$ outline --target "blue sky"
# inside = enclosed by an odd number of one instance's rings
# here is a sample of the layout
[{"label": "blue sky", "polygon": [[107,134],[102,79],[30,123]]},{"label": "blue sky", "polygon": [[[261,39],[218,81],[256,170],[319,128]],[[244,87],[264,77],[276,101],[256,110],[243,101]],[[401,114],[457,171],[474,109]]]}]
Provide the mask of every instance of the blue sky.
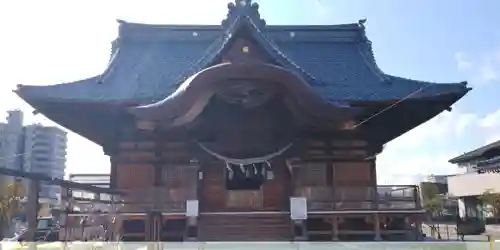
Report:
[{"label": "blue sky", "polygon": [[[353,0],[261,0],[261,16],[270,24],[330,24],[351,23],[367,17],[367,34],[372,42],[378,64],[386,73],[415,79],[442,82],[456,82],[467,80],[474,89],[454,107],[452,112],[445,113],[388,144],[378,159],[378,176],[381,183],[405,183],[414,181],[418,176],[434,173],[452,173],[459,170],[447,163],[447,159],[470,149],[500,138],[500,102],[496,97],[500,96],[500,28],[499,1],[491,0],[472,1],[468,0],[404,0],[357,1]],[[135,22],[162,23],[218,24],[225,17],[227,0],[213,0],[119,1],[115,0],[101,1],[96,0],[78,1],[57,0],[35,1],[0,1],[0,30],[2,34],[0,41],[0,101],[0,112],[19,107],[27,112],[26,122],[53,124],[42,116],[31,116],[31,109],[10,91],[18,84],[46,85],[77,80],[101,73],[105,68],[110,52],[110,42],[117,36],[117,18]],[[74,134],[69,136],[68,172],[109,172],[109,162],[99,147]]]}]

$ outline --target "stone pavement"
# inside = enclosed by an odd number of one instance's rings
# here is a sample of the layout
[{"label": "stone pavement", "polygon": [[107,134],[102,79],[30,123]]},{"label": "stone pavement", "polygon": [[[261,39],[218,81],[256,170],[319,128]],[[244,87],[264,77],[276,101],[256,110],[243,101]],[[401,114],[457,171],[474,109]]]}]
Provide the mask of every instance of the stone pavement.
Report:
[{"label": "stone pavement", "polygon": [[[500,225],[486,225],[486,232],[481,235],[467,235],[463,238],[467,241],[488,241],[488,235],[494,235],[495,239],[500,240]],[[449,223],[434,224],[439,227],[439,232],[443,240],[456,240],[459,238],[457,234],[456,225]],[[431,231],[429,225],[424,224],[422,228],[423,232],[429,236],[432,236]],[[433,236],[437,237],[436,235]]]}]

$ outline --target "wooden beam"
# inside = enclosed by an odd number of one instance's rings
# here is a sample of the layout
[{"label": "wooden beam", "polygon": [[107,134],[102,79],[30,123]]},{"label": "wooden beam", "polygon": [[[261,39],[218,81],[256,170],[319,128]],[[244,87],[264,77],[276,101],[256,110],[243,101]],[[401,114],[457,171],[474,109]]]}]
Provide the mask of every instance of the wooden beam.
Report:
[{"label": "wooden beam", "polygon": [[37,173],[31,173],[22,171],[0,168],[0,175],[3,175],[19,177],[37,181],[62,187],[67,187],[67,188],[80,190],[99,193],[112,194],[123,194],[115,189],[110,188],[106,188],[89,185],[81,183],[73,182],[55,178],[43,174]]}]

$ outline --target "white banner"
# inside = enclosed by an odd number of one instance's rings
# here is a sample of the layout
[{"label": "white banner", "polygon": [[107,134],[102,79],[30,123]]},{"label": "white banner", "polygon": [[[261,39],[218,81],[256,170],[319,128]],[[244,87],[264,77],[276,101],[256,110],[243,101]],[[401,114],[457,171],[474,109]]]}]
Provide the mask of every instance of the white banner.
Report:
[{"label": "white banner", "polygon": [[291,209],[290,207],[291,215],[291,219],[294,220],[303,220],[307,219],[307,198],[303,197],[291,197],[290,199],[290,203]]},{"label": "white banner", "polygon": [[189,217],[198,217],[199,213],[199,204],[198,200],[187,200],[186,203],[186,216]]}]

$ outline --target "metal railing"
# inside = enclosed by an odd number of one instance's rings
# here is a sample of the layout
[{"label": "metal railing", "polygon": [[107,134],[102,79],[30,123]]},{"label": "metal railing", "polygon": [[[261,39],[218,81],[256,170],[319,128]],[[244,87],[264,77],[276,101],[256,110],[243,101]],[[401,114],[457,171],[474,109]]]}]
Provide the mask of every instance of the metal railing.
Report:
[{"label": "metal railing", "polygon": [[196,199],[196,187],[182,188],[157,187],[157,188],[120,189],[120,191],[124,193],[123,195],[109,195],[91,198],[92,197],[73,197],[75,201],[73,205],[77,208],[74,212],[79,212],[86,213],[80,208],[88,208],[89,203],[93,205],[92,211],[98,210],[104,212],[112,211],[113,210],[118,213],[142,213],[146,211],[156,211],[166,213],[184,213],[186,210],[186,200]]},{"label": "metal railing", "polygon": [[308,209],[313,211],[316,210],[320,211],[325,210],[412,210],[421,209],[418,194],[418,186],[388,186],[366,187],[353,186],[333,187],[315,186],[317,187],[302,187],[295,190],[295,195],[306,197],[308,202]]},{"label": "metal railing", "polygon": [[[358,210],[421,210],[417,186],[379,186],[375,187],[345,186],[338,187],[322,186],[316,186],[312,187],[304,187],[296,188],[295,192],[295,196],[307,197],[308,210],[313,211]],[[100,199],[75,199],[77,202],[76,206],[90,203],[103,212],[112,210],[111,203],[115,206],[113,210],[120,213],[142,213],[146,211],[156,211],[164,213],[184,213],[186,210],[186,200],[197,200],[196,187],[180,188],[157,187],[153,188],[122,189],[123,195],[116,195],[104,197],[101,195]],[[231,207],[236,207],[257,208],[262,206],[261,196],[248,192],[242,191],[227,194],[226,206]],[[110,202],[112,198],[114,202]]]}]

